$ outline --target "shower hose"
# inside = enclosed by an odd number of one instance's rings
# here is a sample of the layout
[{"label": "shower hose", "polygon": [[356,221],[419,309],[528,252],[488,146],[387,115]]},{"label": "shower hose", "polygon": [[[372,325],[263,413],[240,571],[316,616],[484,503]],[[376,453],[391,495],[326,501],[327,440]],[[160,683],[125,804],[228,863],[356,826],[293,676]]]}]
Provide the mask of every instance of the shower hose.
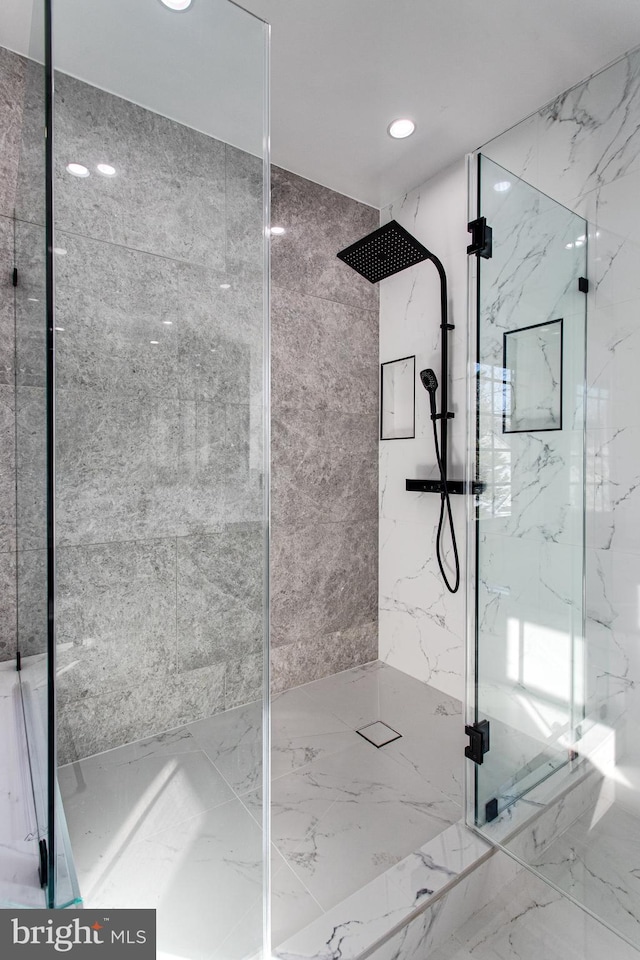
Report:
[{"label": "shower hose", "polygon": [[[443,487],[441,498],[440,513],[436,539],[436,554],[439,567],[445,586],[452,595],[458,591],[460,584],[460,566],[457,543],[451,508],[450,498],[447,486],[444,468],[441,455],[436,423],[435,396],[432,392],[430,396],[431,404],[431,418],[433,426],[435,451],[438,466]],[[452,586],[447,574],[442,555],[442,544],[444,533],[445,510],[447,515],[451,537],[454,560],[455,580]]]}]

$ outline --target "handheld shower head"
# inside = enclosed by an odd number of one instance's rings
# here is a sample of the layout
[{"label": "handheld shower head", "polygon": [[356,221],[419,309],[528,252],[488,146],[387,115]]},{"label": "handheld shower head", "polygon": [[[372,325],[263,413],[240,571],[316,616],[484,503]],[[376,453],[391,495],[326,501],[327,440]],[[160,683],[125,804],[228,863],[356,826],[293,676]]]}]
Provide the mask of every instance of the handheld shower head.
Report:
[{"label": "handheld shower head", "polygon": [[421,381],[423,386],[428,393],[432,395],[438,390],[438,382],[434,370],[430,368],[421,371],[420,374]]}]

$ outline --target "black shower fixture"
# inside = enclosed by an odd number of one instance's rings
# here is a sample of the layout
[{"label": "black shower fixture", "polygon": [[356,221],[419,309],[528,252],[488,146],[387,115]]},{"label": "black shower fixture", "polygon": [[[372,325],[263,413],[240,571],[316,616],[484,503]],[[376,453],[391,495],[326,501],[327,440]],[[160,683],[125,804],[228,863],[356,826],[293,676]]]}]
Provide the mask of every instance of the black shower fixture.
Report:
[{"label": "black shower fixture", "polygon": [[429,251],[396,221],[391,221],[337,254],[338,258],[350,266],[373,284],[407,268],[432,257]]},{"label": "black shower fixture", "polygon": [[[448,409],[448,382],[449,378],[448,333],[455,328],[448,321],[448,301],[446,273],[440,260],[398,223],[392,220],[336,255],[373,284],[405,269],[426,260],[431,260],[439,274],[441,301],[440,312],[441,344],[441,411],[436,413],[436,395],[438,384],[434,371],[430,369],[423,370],[420,375],[423,385],[428,392],[433,426],[436,455],[441,480],[436,486],[442,498],[436,543],[436,553],[441,573],[447,589],[454,594],[460,586],[460,566],[450,501],[450,490],[448,486],[448,421],[455,416]],[[449,523],[455,571],[455,578],[453,584],[448,579],[442,556],[442,541],[444,533],[445,512]],[[436,489],[431,481],[406,480],[406,490],[428,491]],[[436,423],[440,420],[440,436],[439,441]],[[467,488],[462,484],[459,492]]]}]

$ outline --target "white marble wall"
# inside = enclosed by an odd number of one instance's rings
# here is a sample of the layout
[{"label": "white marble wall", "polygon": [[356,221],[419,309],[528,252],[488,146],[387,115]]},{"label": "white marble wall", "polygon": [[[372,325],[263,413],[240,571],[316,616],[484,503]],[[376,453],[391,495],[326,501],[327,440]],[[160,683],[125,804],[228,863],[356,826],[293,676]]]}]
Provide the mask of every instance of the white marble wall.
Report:
[{"label": "white marble wall", "polygon": [[[438,495],[405,492],[405,479],[436,476],[437,470],[427,395],[419,382],[419,370],[432,366],[440,378],[440,292],[438,274],[432,264],[427,261],[385,280],[380,287],[380,361],[384,362],[416,354],[416,439],[380,441],[379,641],[380,659],[456,697],[463,699],[465,606],[464,568],[460,591],[449,595],[442,581],[435,557],[435,539],[440,503]],[[467,315],[466,292],[466,177],[463,160],[382,211],[382,222],[395,219],[443,261],[448,279],[450,321],[457,327],[450,335],[451,364],[450,407],[456,418],[450,422],[450,477],[463,477],[466,452],[466,361]],[[463,568],[466,518],[464,499],[453,497],[453,512]]]},{"label": "white marble wall", "polygon": [[640,329],[637,321],[640,299],[640,54],[636,51],[562,96],[482,149],[485,154],[589,220],[588,276],[592,285],[588,296],[587,493],[587,610],[588,700],[593,718],[617,727],[619,755],[638,738],[632,736],[640,720],[640,661],[640,458],[637,451],[640,432]]},{"label": "white marble wall", "polygon": [[[640,303],[640,76],[640,55],[637,51],[565,94],[483,148],[484,154],[590,221],[587,270],[591,285],[588,297],[587,508],[587,698],[593,717],[619,728],[619,752],[624,750],[622,730],[631,731],[640,723],[640,643],[640,458],[636,453],[640,431],[640,331],[636,319]],[[404,478],[434,474],[434,459],[426,403],[417,381],[416,439],[380,443],[380,658],[457,696],[462,696],[464,610],[463,595],[448,596],[438,576],[433,544],[439,504],[436,496],[405,493]],[[434,178],[383,211],[383,221],[395,218],[442,258],[449,275],[450,307],[454,324],[452,405],[457,415],[451,427],[453,474],[463,466],[465,437],[466,237],[466,184],[462,162]],[[416,371],[427,365],[439,367],[437,277],[429,264],[418,265],[381,284],[381,362],[416,353]],[[459,540],[464,543],[463,503],[454,503]]]}]

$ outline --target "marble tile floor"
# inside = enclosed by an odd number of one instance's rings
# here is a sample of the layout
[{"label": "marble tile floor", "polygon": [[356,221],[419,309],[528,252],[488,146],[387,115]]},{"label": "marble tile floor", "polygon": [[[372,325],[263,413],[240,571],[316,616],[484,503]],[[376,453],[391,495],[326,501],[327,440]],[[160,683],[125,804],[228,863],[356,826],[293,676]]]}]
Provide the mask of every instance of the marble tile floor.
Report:
[{"label": "marble tile floor", "polygon": [[0,907],[19,906],[43,908],[46,902],[39,883],[38,870],[39,864],[36,825],[18,677],[14,661],[0,664],[0,728],[3,734],[0,743],[0,768],[2,775],[0,790]]},{"label": "marble tile floor", "polygon": [[493,900],[462,926],[441,946],[427,953],[420,951],[420,937],[416,935],[409,951],[396,944],[389,950],[374,954],[375,960],[424,960],[428,956],[429,960],[543,960],[600,960],[605,957],[615,960],[638,960],[640,953],[576,905],[524,869],[519,876]]},{"label": "marble tile floor", "polygon": [[532,864],[541,875],[551,881],[640,948],[640,796],[637,789],[640,784],[638,763],[621,762],[616,769],[616,778],[603,780],[587,809],[551,844],[536,857]]},{"label": "marble tile floor", "polygon": [[[285,692],[272,701],[272,904],[273,944],[283,941],[460,819],[464,741],[461,703],[378,661]],[[156,906],[160,949],[169,955],[207,960],[240,960],[254,953],[260,944],[262,903],[261,703],[257,702],[60,768],[59,779],[82,891],[88,906]],[[356,729],[381,719],[403,737],[378,749],[356,733]]]}]

